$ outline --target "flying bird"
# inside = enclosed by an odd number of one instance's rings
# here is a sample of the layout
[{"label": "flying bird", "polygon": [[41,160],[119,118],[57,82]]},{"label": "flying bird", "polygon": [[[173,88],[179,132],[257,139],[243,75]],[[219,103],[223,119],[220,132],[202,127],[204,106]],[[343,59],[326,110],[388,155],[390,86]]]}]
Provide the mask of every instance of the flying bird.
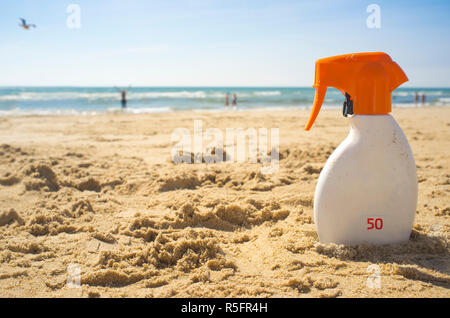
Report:
[{"label": "flying bird", "polygon": [[22,23],[18,25],[26,30],[29,30],[31,27],[36,28],[36,25],[34,24],[27,24],[25,19],[21,18],[20,17],[21,22]]}]

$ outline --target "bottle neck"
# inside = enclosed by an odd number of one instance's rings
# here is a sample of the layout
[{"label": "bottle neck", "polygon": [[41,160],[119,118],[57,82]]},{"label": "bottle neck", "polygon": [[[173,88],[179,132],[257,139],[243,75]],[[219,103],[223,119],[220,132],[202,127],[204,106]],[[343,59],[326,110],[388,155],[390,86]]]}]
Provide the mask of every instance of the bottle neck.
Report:
[{"label": "bottle neck", "polygon": [[385,114],[383,115],[355,115],[348,117],[351,129],[351,133],[357,133],[361,135],[368,135],[369,138],[375,132],[380,132],[387,133],[392,132],[396,125],[395,119],[389,114]]}]

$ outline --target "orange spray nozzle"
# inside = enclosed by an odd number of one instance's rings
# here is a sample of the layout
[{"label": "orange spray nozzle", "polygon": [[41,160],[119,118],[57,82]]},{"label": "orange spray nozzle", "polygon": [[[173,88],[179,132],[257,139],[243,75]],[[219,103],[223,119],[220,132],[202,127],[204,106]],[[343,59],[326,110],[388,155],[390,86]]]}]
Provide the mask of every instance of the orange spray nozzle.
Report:
[{"label": "orange spray nozzle", "polygon": [[319,113],[321,107],[325,97],[327,88],[326,86],[317,86],[316,89],[311,114],[307,123],[305,130],[310,130],[310,129]]},{"label": "orange spray nozzle", "polygon": [[344,104],[344,117],[350,114],[373,115],[388,114],[391,110],[391,92],[408,79],[402,69],[386,53],[380,52],[370,52],[368,53],[358,53],[335,56],[317,60],[315,67],[315,82],[313,86],[316,90],[311,115],[304,130],[309,130],[313,124],[320,110],[326,94],[327,87],[334,87],[341,91],[346,97],[346,101]]}]

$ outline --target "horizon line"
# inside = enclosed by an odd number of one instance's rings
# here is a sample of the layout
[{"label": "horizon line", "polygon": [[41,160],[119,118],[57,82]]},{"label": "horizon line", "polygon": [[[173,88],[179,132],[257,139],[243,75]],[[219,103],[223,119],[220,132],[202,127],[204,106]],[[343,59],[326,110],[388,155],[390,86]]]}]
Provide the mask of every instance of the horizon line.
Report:
[{"label": "horizon line", "polygon": [[[138,86],[128,85],[102,85],[98,86],[88,85],[84,86],[80,85],[0,85],[0,88],[111,88],[120,87],[143,88],[313,88],[313,86],[296,86],[292,85],[282,86],[273,86],[265,85],[253,86],[249,85],[237,86],[230,86],[210,85],[200,86],[202,85],[185,86],[181,85],[159,86],[155,86],[151,85],[147,86],[137,85]],[[413,86],[405,85],[396,89],[407,88],[425,88],[446,89],[450,89],[450,86]],[[327,87],[330,88],[335,88],[333,87]]]}]

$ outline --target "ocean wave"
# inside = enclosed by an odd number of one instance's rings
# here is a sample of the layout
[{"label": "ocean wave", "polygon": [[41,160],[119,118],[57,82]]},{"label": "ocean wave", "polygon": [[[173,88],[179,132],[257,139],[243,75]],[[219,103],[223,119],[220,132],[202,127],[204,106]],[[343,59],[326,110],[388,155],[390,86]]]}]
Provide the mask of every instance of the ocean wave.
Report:
[{"label": "ocean wave", "polygon": [[276,96],[281,95],[281,92],[279,91],[257,91],[253,93],[254,95],[259,96]]},{"label": "ocean wave", "polygon": [[[118,92],[41,92],[21,92],[17,94],[9,94],[0,96],[0,101],[41,101],[64,100],[69,100],[84,99],[89,101],[102,100],[120,100],[121,96]],[[192,92],[186,91],[179,91],[177,92],[129,92],[127,95],[129,100],[135,99],[140,100],[144,99],[165,98],[187,98],[202,99],[208,97],[204,91],[196,91]],[[216,94],[212,97],[223,97],[224,93],[220,95]]]},{"label": "ocean wave", "polygon": [[90,100],[107,99],[120,99],[120,94],[116,93],[108,92],[84,93],[76,92],[22,92],[17,94],[11,94],[0,96],[0,101],[42,101],[61,100],[84,99]]},{"label": "ocean wave", "polygon": [[420,95],[424,94],[428,96],[441,96],[445,93],[442,91],[427,91],[419,90],[417,91],[396,91],[392,92],[392,95],[402,97],[415,96],[416,92],[420,97]]},{"label": "ocean wave", "polygon": [[393,92],[392,95],[395,96],[399,96],[404,97],[414,95],[414,93],[412,92]]},{"label": "ocean wave", "polygon": [[[10,115],[33,114],[41,115],[111,113],[117,112],[132,113],[136,114],[194,110],[205,111],[212,111],[224,108],[225,96],[229,93],[229,102],[231,102],[233,93],[237,94],[238,110],[260,108],[267,109],[273,107],[277,109],[285,107],[311,107],[314,97],[314,88],[238,87],[234,88],[230,87],[200,87],[196,88],[184,87],[173,88],[167,87],[139,87],[133,88],[127,93],[128,106],[127,110],[120,110],[120,104],[121,94],[113,88],[100,87],[60,88],[55,87],[41,88],[14,88],[0,87],[0,116]],[[419,88],[415,89],[405,89],[393,92],[393,104],[408,107],[414,100],[415,92],[426,94],[426,105],[445,106],[450,106],[450,89],[442,88],[432,89]],[[344,97],[337,89],[328,89],[324,107],[341,107]]]},{"label": "ocean wave", "polygon": [[[121,99],[121,96],[119,92],[18,92],[20,93],[12,94],[0,95],[0,101],[9,102],[32,101],[51,101],[74,100],[86,100],[90,102],[99,101],[117,101]],[[226,93],[220,92],[190,91],[176,91],[136,92],[130,91],[127,95],[127,100],[139,100],[164,99],[207,99],[216,100],[225,98]],[[253,92],[238,92],[237,94],[238,98],[248,98],[253,96],[268,97],[281,95],[281,91],[255,91]]]},{"label": "ocean wave", "polygon": [[55,115],[59,116],[78,115],[96,115],[102,112],[100,111],[89,111],[85,110],[67,109],[36,109],[26,110],[18,108],[7,110],[0,110],[0,117],[11,116],[31,116],[35,115],[40,116],[51,116]]},{"label": "ocean wave", "polygon": [[130,108],[122,109],[119,107],[112,107],[105,110],[88,110],[66,109],[25,109],[15,108],[8,110],[0,110],[0,117],[9,116],[28,116],[32,115],[41,116],[57,116],[80,115],[84,115],[111,114],[119,113],[128,114],[145,114],[164,113],[168,113],[174,110],[170,107],[141,108]]},{"label": "ocean wave", "polygon": [[155,108],[127,108],[123,110],[118,108],[114,110],[116,111],[114,112],[122,112],[132,114],[147,114],[162,113],[166,113],[171,112],[173,111],[171,107],[157,107]]},{"label": "ocean wave", "polygon": [[186,91],[181,91],[177,92],[141,92],[143,93],[137,92],[133,92],[129,94],[131,100],[132,99],[137,99],[158,98],[194,98],[199,99],[206,98],[207,94],[203,91],[196,91],[192,92]]}]

